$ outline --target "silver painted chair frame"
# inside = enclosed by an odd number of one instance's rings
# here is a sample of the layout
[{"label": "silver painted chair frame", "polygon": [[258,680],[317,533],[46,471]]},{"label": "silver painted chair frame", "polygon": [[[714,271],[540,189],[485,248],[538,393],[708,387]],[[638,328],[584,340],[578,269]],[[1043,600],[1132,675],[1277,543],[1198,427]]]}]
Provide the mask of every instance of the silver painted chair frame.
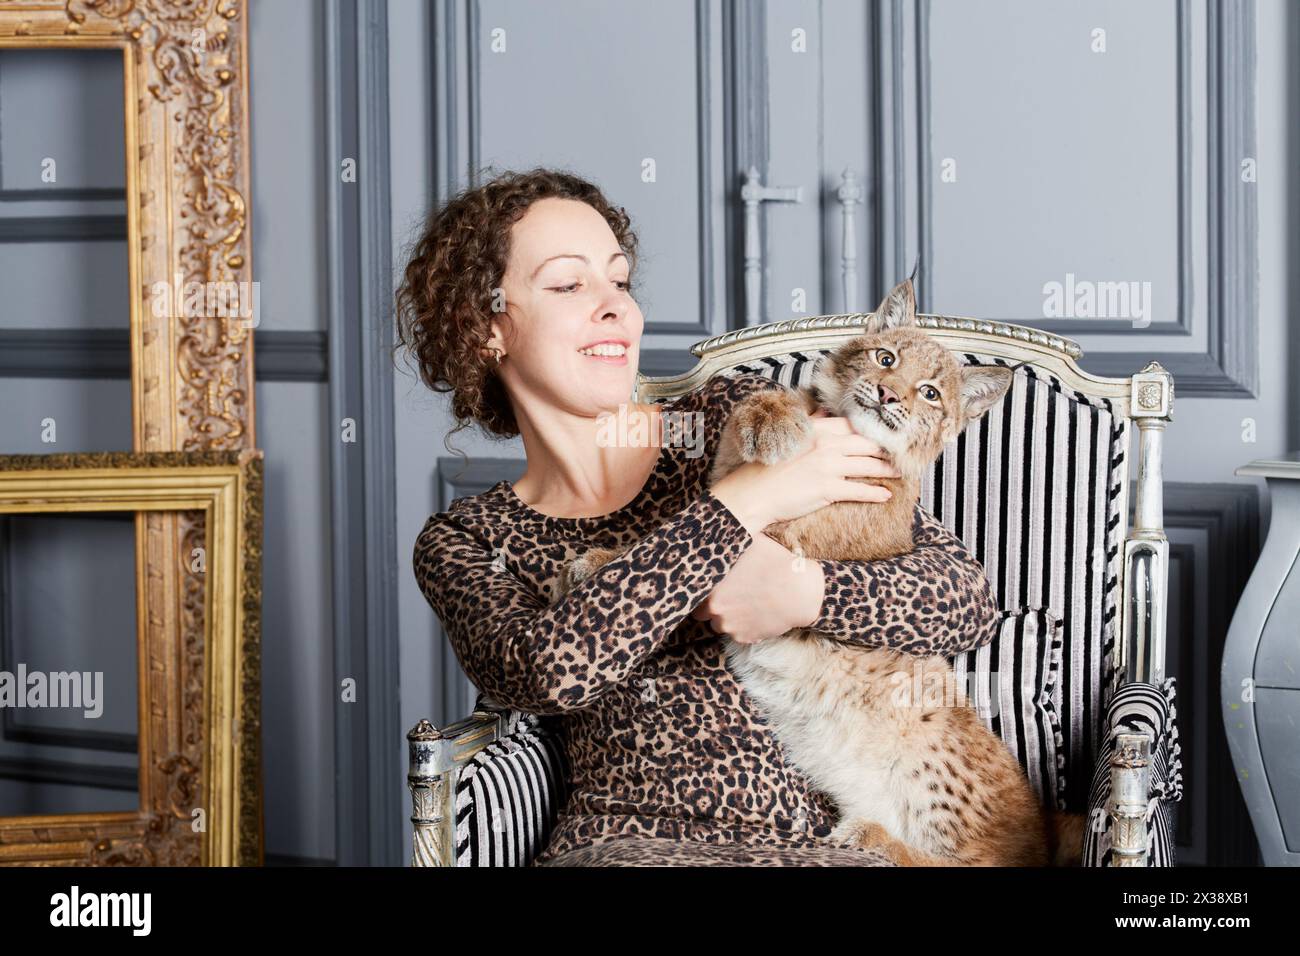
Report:
[{"label": "silver painted chair frame", "polygon": [[[1173,377],[1155,361],[1129,378],[1099,378],[1078,367],[1082,349],[1073,341],[1024,326],[963,317],[918,314],[916,322],[944,345],[957,352],[973,351],[1017,362],[1027,362],[1057,377],[1064,385],[1092,397],[1109,399],[1137,426],[1139,447],[1133,519],[1129,526],[1128,480],[1122,482],[1120,510],[1125,527],[1125,545],[1115,559],[1118,564],[1122,624],[1115,665],[1117,685],[1138,681],[1160,684],[1165,676],[1168,543],[1163,527],[1162,438],[1172,413]],[[408,787],[413,797],[413,866],[451,866],[455,864],[455,785],[460,768],[482,748],[503,736],[508,710],[485,698],[472,715],[439,730],[423,719],[408,733],[409,757]],[[869,312],[794,319],[740,329],[702,341],[690,348],[698,363],[683,375],[658,378],[638,375],[635,401],[662,401],[682,395],[705,383],[716,373],[742,363],[799,350],[832,349],[862,333]],[[1146,734],[1120,734],[1111,764],[1112,791],[1106,810],[1113,822],[1112,866],[1146,866],[1148,854],[1146,822],[1153,742]]]}]

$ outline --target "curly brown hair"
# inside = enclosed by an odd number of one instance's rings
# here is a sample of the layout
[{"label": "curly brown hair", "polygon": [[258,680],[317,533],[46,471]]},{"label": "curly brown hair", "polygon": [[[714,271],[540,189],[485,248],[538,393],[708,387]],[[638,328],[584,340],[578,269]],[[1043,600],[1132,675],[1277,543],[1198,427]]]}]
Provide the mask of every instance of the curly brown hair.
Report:
[{"label": "curly brown hair", "polygon": [[420,379],[434,392],[452,392],[451,410],[457,424],[444,439],[445,446],[450,436],[476,422],[486,433],[509,438],[519,434],[516,418],[492,357],[483,355],[492,334],[494,290],[501,286],[511,251],[511,228],[536,200],[551,197],[585,201],[604,217],[635,272],[638,244],[625,208],[613,206],[597,186],[569,172],[539,167],[525,172],[506,171],[479,186],[462,192],[431,213],[413,249],[396,294],[397,348],[405,348],[417,360]]}]

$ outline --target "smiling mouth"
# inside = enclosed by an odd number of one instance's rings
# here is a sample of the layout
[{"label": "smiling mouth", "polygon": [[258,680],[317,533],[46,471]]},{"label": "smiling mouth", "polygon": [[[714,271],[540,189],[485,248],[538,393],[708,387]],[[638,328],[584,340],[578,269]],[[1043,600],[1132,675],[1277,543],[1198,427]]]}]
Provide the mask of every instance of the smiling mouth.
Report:
[{"label": "smiling mouth", "polygon": [[595,346],[577,350],[579,355],[611,364],[626,364],[628,360],[628,348],[620,343],[601,343]]},{"label": "smiling mouth", "polygon": [[893,431],[898,430],[898,424],[885,411],[879,403],[869,403],[858,396],[854,394],[853,398],[856,403],[865,410],[873,412],[880,421],[888,428]]}]

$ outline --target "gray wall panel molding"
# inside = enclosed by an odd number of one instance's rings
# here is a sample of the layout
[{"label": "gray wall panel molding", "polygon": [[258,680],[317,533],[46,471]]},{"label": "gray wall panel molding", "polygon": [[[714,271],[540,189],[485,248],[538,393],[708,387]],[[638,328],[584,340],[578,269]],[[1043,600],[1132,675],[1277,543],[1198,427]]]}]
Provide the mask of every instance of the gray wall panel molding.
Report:
[{"label": "gray wall panel molding", "polygon": [[322,331],[255,331],[254,346],[255,380],[261,382],[325,382],[329,380],[328,335]]},{"label": "gray wall panel molding", "polygon": [[[696,159],[698,186],[696,195],[698,224],[697,242],[699,251],[699,309],[694,321],[646,321],[644,335],[680,334],[710,336],[720,322],[728,322],[729,316],[716,314],[716,282],[726,280],[725,271],[720,278],[715,260],[714,205],[714,172],[713,99],[711,93],[711,65],[712,49],[711,10],[707,0],[695,0],[694,9],[695,31],[693,57],[696,87],[695,120],[698,149]],[[738,192],[740,183],[738,175],[736,186]],[[734,257],[726,255],[728,263]]]},{"label": "gray wall panel molding", "polygon": [[[123,329],[4,329],[0,331],[0,377],[76,379],[129,379],[131,361],[129,332]],[[324,382],[328,380],[327,334],[319,331],[254,331],[255,380],[259,383],[274,381],[307,381]]]},{"label": "gray wall panel molding", "polygon": [[[905,157],[907,137],[929,129],[928,106],[920,97],[913,98],[910,111],[906,100],[905,53],[905,0],[882,0],[872,7],[868,45],[875,63],[875,90],[868,100],[871,113],[868,129],[873,130],[872,194],[868,199],[875,226],[867,300],[871,309],[897,280],[911,271],[907,253],[909,188],[919,202],[925,170],[908,171]],[[917,277],[918,308],[924,312],[928,285],[924,264]],[[928,13],[928,2],[914,0],[918,13]],[[928,232],[927,223],[915,220],[918,238],[921,230]],[[928,63],[928,56],[915,58],[918,70]]]},{"label": "gray wall panel molding", "polygon": [[[432,187],[437,206],[441,206],[449,194],[444,184],[448,171],[455,168],[453,130],[448,128],[455,112],[454,44],[451,37],[455,23],[455,0],[441,0],[430,9],[431,29],[427,55],[430,62],[430,106]],[[432,216],[436,209],[429,209],[428,216]]]},{"label": "gray wall panel molding", "polygon": [[697,201],[699,264],[699,309],[695,321],[679,322],[647,321],[644,332],[653,335],[668,334],[713,335],[718,322],[726,322],[728,317],[715,315],[716,287],[718,272],[715,260],[714,219],[714,170],[713,99],[711,95],[711,79],[712,37],[710,4],[705,0],[696,0],[694,7],[695,22],[694,64],[696,83],[696,106],[695,115],[698,150],[696,158],[698,186],[696,197]]},{"label": "gray wall panel molding", "polygon": [[[1176,0],[1174,5],[1176,38],[1175,45],[1176,80],[1175,166],[1177,182],[1177,270],[1175,322],[1155,324],[1141,332],[1145,336],[1188,336],[1192,335],[1193,261],[1192,238],[1190,227],[1192,197],[1191,106],[1191,63],[1193,55],[1191,33],[1191,13],[1189,0]],[[1036,316],[1005,320],[1065,336],[1130,332],[1133,327],[1131,321],[1120,319],[1052,319]],[[1198,387],[1197,377],[1205,372],[1187,377],[1193,388]],[[1185,372],[1192,371],[1185,361],[1179,361]],[[1215,44],[1212,34],[1208,45],[1212,52]],[[1211,127],[1214,120],[1211,108]]]},{"label": "gray wall panel molding", "polygon": [[1178,397],[1249,397],[1229,390],[1230,386],[1225,382],[1222,365],[1208,353],[1139,351],[1131,352],[1090,352],[1085,348],[1083,356],[1079,363],[1087,371],[1100,376],[1129,376],[1140,370],[1152,361],[1158,362],[1173,375]]},{"label": "gray wall panel molding", "polygon": [[[387,0],[340,0],[325,7],[327,239],[331,457],[331,486],[336,784],[336,851],[339,865],[400,865],[402,858],[403,763],[405,744],[399,705],[393,429],[391,223],[388,181]],[[339,168],[346,157],[356,160],[356,182],[343,182]],[[342,681],[355,680],[356,702],[340,702]],[[356,441],[342,441],[343,420],[354,420]]]},{"label": "gray wall panel molding", "polygon": [[[721,328],[702,333],[708,336],[744,326],[745,279],[741,252],[744,248],[744,204],[740,196],[746,171],[752,166],[759,170],[761,181],[767,183],[770,170],[769,139],[769,82],[766,43],[767,0],[754,0],[746,3],[727,3],[722,6],[722,45],[723,67],[722,114],[724,130],[723,145],[723,166],[728,180],[721,185],[725,196],[723,227],[725,231],[726,251],[721,279],[725,292],[725,315],[720,316]],[[766,216],[760,215],[760,238],[763,248],[768,248]],[[649,370],[643,354],[641,372],[656,375],[665,373]]]},{"label": "gray wall panel molding", "polygon": [[468,169],[472,177],[477,166],[477,153],[465,153],[467,137],[460,134],[460,124],[466,120],[459,106],[461,89],[470,84],[474,72],[465,70],[466,56],[461,55],[460,25],[471,15],[471,10],[466,9],[466,0],[442,0],[433,10],[434,27],[431,36],[440,42],[431,43],[429,53],[433,66],[431,73],[432,83],[434,190],[438,206],[444,204],[459,188],[464,170]]},{"label": "gray wall panel molding", "polygon": [[48,188],[22,188],[8,189],[0,188],[0,203],[34,201],[45,202],[56,201],[125,201],[125,189],[114,187],[66,187],[52,186]]},{"label": "gray wall panel molding", "polygon": [[131,358],[129,330],[124,329],[0,329],[0,377],[95,379],[129,379]]},{"label": "gray wall panel molding", "polygon": [[[0,243],[72,242],[83,241],[121,240],[127,239],[127,222],[124,214],[74,214],[51,216],[0,216]],[[124,201],[125,189],[110,187],[51,187],[27,189],[0,189],[0,208],[9,203],[34,202],[42,203]]]},{"label": "gray wall panel molding", "polygon": [[[932,206],[933,172],[930,128],[931,78],[929,47],[929,22],[931,9],[929,0],[916,0],[914,17],[915,23],[915,44],[916,98],[918,105],[917,167],[918,193],[917,197],[918,245],[917,254],[921,262],[933,263],[933,230],[929,228]],[[919,310],[925,311],[929,304],[929,284],[919,268],[916,292]],[[906,261],[896,263],[899,268],[908,268]],[[876,298],[869,307],[873,309],[880,299]],[[902,272],[898,272],[895,282],[902,278]],[[881,298],[887,290],[882,285]]]},{"label": "gray wall panel molding", "polygon": [[1259,387],[1258,240],[1257,184],[1241,181],[1241,164],[1244,158],[1257,158],[1255,111],[1256,49],[1256,10],[1254,0],[1232,3],[1210,3],[1209,40],[1210,142],[1209,313],[1210,354],[1222,368],[1222,379],[1205,393],[1237,397],[1257,397]]},{"label": "gray wall panel molding", "polygon": [[474,0],[461,0],[468,5],[463,21],[467,24],[466,47],[466,61],[468,72],[468,81],[466,88],[468,107],[465,121],[467,132],[465,146],[469,151],[469,181],[471,188],[480,185],[481,143],[480,120],[482,115],[481,78],[482,60],[479,42],[481,34],[480,4]]},{"label": "gray wall panel molding", "polygon": [[0,217],[0,243],[41,243],[126,240],[127,236],[127,224],[125,215],[69,215],[64,216],[12,217]]},{"label": "gray wall panel molding", "polygon": [[100,765],[79,764],[75,765],[61,761],[50,761],[37,758],[0,758],[0,778],[38,784],[60,784],[130,792],[138,792],[139,772],[137,767],[111,767]]},{"label": "gray wall panel molding", "polygon": [[[433,90],[435,191],[439,207],[461,189],[481,186],[484,174],[480,137],[482,109],[481,54],[482,23],[480,5],[462,0],[444,0],[435,9]],[[711,87],[713,45],[712,6],[707,0],[694,0],[695,41],[692,53],[696,87],[695,120],[698,146],[696,203],[699,226],[697,237],[700,265],[698,314],[690,321],[646,321],[644,335],[690,335],[706,337],[723,330],[730,317],[717,313],[730,309],[734,298],[730,281],[731,255],[724,253],[725,268],[718,268],[714,208],[715,188],[714,100]],[[753,22],[750,7],[762,7],[762,2],[744,3],[734,17],[747,24]],[[739,167],[725,167],[736,170],[734,182],[725,184],[728,191],[740,189]],[[722,109],[730,109],[728,91],[724,89]],[[732,13],[729,5],[723,8],[724,23]],[[753,54],[762,60],[761,43]],[[740,235],[728,228],[727,237]]]},{"label": "gray wall panel molding", "polygon": [[[1179,530],[1197,533],[1197,543],[1171,541],[1170,609],[1178,608],[1179,632],[1170,634],[1170,671],[1178,681],[1177,718],[1184,763],[1184,796],[1178,807],[1177,840],[1180,863],[1216,866],[1259,864],[1259,850],[1235,774],[1221,719],[1219,666],[1231,618],[1260,552],[1261,542],[1259,491],[1255,484],[1165,482],[1164,489],[1165,526],[1172,538]],[[1199,620],[1194,586],[1198,579],[1209,584],[1203,599],[1207,617]]]},{"label": "gray wall panel molding", "polygon": [[432,89],[434,180],[435,202],[439,208],[461,189],[481,186],[480,118],[481,114],[481,55],[477,39],[481,34],[480,5],[470,0],[443,0],[434,9],[433,43],[430,48]]},{"label": "gray wall panel molding", "polygon": [[[1208,350],[1204,353],[1184,352],[1153,353],[1141,350],[1119,353],[1085,353],[1081,366],[1095,374],[1110,375],[1118,363],[1136,370],[1154,358],[1173,374],[1181,396],[1255,398],[1258,392],[1258,222],[1255,184],[1240,181],[1240,160],[1256,155],[1255,120],[1255,0],[1229,4],[1209,3],[1207,30],[1209,96],[1207,129],[1209,141],[1209,211],[1207,281]],[[1179,325],[1189,324],[1192,272],[1190,235],[1187,218],[1190,155],[1179,157]],[[1188,36],[1189,4],[1184,0],[1176,5],[1179,27],[1179,145],[1187,144],[1190,115],[1186,61],[1192,56]],[[1084,322],[1039,322],[1034,325],[1066,334],[1107,331]],[[1127,331],[1127,322],[1106,323]]]},{"label": "gray wall panel molding", "polygon": [[[1134,350],[1114,352],[1089,351],[1085,341],[1082,367],[1099,376],[1130,373],[1155,358],[1175,376],[1181,396],[1255,398],[1259,389],[1258,220],[1256,185],[1240,180],[1241,160],[1256,156],[1255,89],[1256,52],[1254,0],[1235,3],[1207,3],[1206,44],[1208,79],[1208,225],[1206,270],[1208,341],[1206,352]],[[908,237],[913,235],[923,258],[918,281],[918,309],[929,310],[927,263],[932,262],[930,85],[928,48],[929,0],[884,0],[874,7],[869,47],[876,55],[878,88],[870,99],[875,140],[874,165],[876,233],[870,301],[874,304],[890,284],[909,271]],[[1143,337],[1190,336],[1194,261],[1191,216],[1191,112],[1192,6],[1188,0],[1175,3],[1177,83],[1177,322],[1139,331]],[[980,318],[1017,323],[1068,336],[1135,332],[1130,321],[1027,318],[985,315]],[[916,134],[917,183],[910,183],[907,146]],[[910,38],[915,40],[914,77],[903,68]]]},{"label": "gray wall panel molding", "polygon": [[[1,735],[5,741],[29,743],[42,746],[70,748],[109,752],[138,753],[138,738],[135,734],[38,727],[25,725],[11,718]],[[77,762],[76,767],[90,766]]]}]

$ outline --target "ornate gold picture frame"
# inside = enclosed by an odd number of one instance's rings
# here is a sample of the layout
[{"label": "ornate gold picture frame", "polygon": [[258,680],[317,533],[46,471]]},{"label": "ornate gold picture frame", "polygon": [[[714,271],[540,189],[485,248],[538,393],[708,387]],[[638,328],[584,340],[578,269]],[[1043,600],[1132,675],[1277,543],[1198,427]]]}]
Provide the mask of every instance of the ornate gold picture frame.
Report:
[{"label": "ornate gold picture frame", "polygon": [[[139,714],[139,811],[0,817],[0,865],[261,865],[263,860],[262,780],[260,753],[260,623],[262,532],[262,451],[222,452],[102,453],[0,456],[0,514],[133,511],[146,539],[166,532],[157,517],[182,511],[192,516],[186,556],[203,547],[204,562],[178,561],[182,588],[175,593],[136,577]],[[169,606],[179,606],[192,640],[173,646],[149,620],[168,613]]]},{"label": "ornate gold picture frame", "polygon": [[[250,266],[247,0],[0,0],[0,49],[116,49],[122,52],[133,446],[136,452],[236,452],[255,448],[253,327],[243,313],[253,285]],[[192,511],[146,510],[137,517],[136,578],[142,583],[142,648],[205,646],[206,623],[203,602],[193,605],[181,557],[204,532]],[[192,314],[187,308],[157,309],[159,283],[171,288],[178,305],[195,283],[229,303],[232,289],[239,307],[233,314]],[[236,842],[213,844],[204,862],[253,862],[251,834],[242,831]],[[149,853],[122,852],[110,862],[149,862]],[[134,830],[119,822],[102,834],[112,839]],[[169,851],[171,862],[199,858],[196,854]]]}]

